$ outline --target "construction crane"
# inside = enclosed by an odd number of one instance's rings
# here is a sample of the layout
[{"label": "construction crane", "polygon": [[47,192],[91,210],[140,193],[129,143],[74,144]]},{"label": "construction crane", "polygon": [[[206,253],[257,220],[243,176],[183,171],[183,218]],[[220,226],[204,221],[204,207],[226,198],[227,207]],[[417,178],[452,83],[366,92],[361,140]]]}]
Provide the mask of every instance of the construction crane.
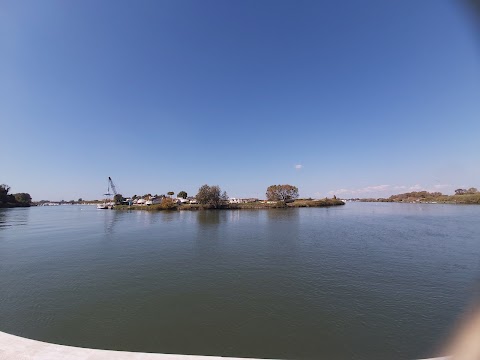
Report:
[{"label": "construction crane", "polygon": [[112,177],[108,177],[109,183],[109,191],[107,192],[110,192],[110,187],[113,192],[114,196],[117,195],[118,195],[116,188],[111,178]]},{"label": "construction crane", "polygon": [[[108,177],[108,184],[107,193],[104,194],[104,196],[109,197],[113,195],[114,196],[113,198],[115,201],[115,197],[119,194],[118,193],[114,184],[111,178],[112,177]],[[113,193],[113,194],[110,192],[111,190]]]}]

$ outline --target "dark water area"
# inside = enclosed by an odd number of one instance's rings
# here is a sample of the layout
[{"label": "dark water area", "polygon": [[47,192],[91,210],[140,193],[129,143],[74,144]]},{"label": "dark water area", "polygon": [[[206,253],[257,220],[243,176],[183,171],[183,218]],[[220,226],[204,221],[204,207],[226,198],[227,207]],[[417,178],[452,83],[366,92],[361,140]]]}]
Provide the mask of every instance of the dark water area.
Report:
[{"label": "dark water area", "polygon": [[432,204],[350,203],[342,207],[287,209],[186,212],[158,212],[98,210],[91,206],[70,206],[0,209],[0,331],[35,339],[67,345],[133,351],[288,359],[413,359],[433,355],[478,291],[480,274],[480,206],[463,206]]}]

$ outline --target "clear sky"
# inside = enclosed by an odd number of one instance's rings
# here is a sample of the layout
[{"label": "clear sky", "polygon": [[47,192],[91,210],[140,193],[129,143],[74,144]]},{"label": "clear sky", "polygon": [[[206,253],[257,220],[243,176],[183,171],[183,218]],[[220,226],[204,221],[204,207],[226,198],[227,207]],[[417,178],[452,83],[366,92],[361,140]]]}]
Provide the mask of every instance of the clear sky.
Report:
[{"label": "clear sky", "polygon": [[480,186],[480,52],[478,32],[467,8],[448,0],[349,1],[153,1],[36,1],[0,0],[0,182],[9,184],[14,192],[29,192],[35,200],[86,199],[101,198],[110,175],[124,195],[186,191],[193,195],[202,184],[220,185],[231,197],[264,196],[267,185],[288,183],[299,186],[301,196],[384,196],[413,189],[439,190],[450,194],[456,187]]}]

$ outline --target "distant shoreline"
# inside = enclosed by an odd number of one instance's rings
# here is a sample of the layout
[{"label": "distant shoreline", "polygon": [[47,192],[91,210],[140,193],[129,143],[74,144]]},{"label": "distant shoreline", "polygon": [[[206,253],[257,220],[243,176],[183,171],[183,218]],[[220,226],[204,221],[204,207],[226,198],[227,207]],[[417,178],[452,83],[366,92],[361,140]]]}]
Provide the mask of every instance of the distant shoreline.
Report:
[{"label": "distant shoreline", "polygon": [[351,201],[360,202],[383,202],[406,203],[435,204],[447,204],[470,205],[480,205],[480,193],[461,194],[449,195],[444,195],[440,193],[431,193],[424,191],[419,192],[415,192],[393,195],[388,198],[377,198],[351,199]]}]

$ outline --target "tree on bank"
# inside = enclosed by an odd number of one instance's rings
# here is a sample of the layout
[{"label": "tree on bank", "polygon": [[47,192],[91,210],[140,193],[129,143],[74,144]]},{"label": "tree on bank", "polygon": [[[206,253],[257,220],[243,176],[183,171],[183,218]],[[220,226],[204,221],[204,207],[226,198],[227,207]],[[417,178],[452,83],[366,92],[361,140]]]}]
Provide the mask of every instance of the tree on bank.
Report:
[{"label": "tree on bank", "polygon": [[220,207],[224,202],[228,200],[228,194],[224,191],[223,193],[218,185],[210,186],[206,184],[199,188],[196,198],[199,204],[204,205],[210,206],[214,208]]},{"label": "tree on bank", "polygon": [[5,184],[1,184],[0,187],[0,203],[7,203],[9,199],[9,192],[10,188],[9,186]]},{"label": "tree on bank", "polygon": [[8,195],[9,189],[10,191],[10,186],[9,186],[5,184],[1,184],[0,187],[0,196],[4,196]]},{"label": "tree on bank", "polygon": [[177,206],[173,199],[168,197],[164,197],[161,202],[161,208],[165,210],[171,210],[176,209]]},{"label": "tree on bank", "polygon": [[11,187],[5,184],[0,184],[0,207],[7,207],[30,206],[32,200],[30,194],[26,193],[9,194]]},{"label": "tree on bank", "polygon": [[266,195],[267,199],[271,201],[281,201],[286,202],[294,200],[299,197],[298,189],[297,187],[287,184],[283,185],[272,185],[267,188]]},{"label": "tree on bank", "polygon": [[181,198],[186,199],[188,195],[187,192],[183,191],[180,191],[177,195],[178,198]]},{"label": "tree on bank", "polygon": [[114,200],[116,204],[119,204],[124,200],[123,195],[119,194],[117,194],[114,196]]},{"label": "tree on bank", "polygon": [[17,203],[26,204],[30,204],[32,200],[30,194],[26,193],[18,193],[13,195]]}]

